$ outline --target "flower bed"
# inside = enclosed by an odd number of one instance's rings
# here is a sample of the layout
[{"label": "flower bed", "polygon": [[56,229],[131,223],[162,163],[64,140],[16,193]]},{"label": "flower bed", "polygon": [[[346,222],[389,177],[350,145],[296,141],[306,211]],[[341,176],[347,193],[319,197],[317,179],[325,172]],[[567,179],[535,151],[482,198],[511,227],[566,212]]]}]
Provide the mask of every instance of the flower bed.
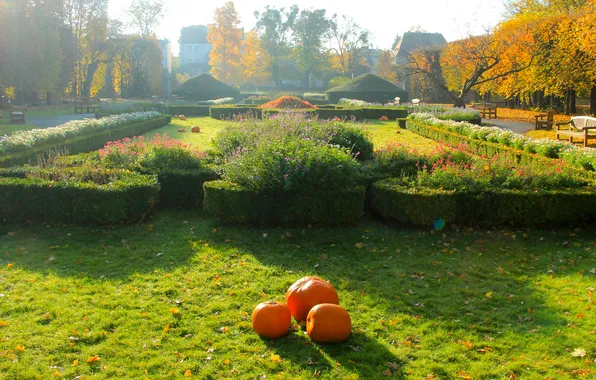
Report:
[{"label": "flower bed", "polygon": [[140,220],[151,211],[158,198],[159,186],[156,177],[120,170],[109,170],[82,168],[61,168],[45,169],[21,168],[0,169],[0,218],[5,221],[18,222],[32,221],[45,222],[113,224],[123,222],[135,222]]},{"label": "flower bed", "polygon": [[259,108],[270,109],[315,109],[317,108],[307,101],[306,101],[294,96],[282,96],[282,97],[259,106]]},{"label": "flower bed", "polygon": [[[490,158],[465,157],[465,152],[457,151],[422,158],[416,163],[417,173],[413,176],[411,168],[416,157],[403,147],[376,156],[378,174],[401,170],[401,176],[377,181],[372,188],[372,206],[377,214],[406,223],[430,225],[437,221],[468,225],[483,224],[506,224],[521,225],[575,223],[596,218],[596,189],[594,181],[577,175],[573,167],[562,161],[533,161],[521,164],[517,160],[496,155]],[[409,164],[404,166],[410,170],[396,164],[400,159]]]},{"label": "flower bed", "polygon": [[[446,120],[440,120],[429,114],[413,114],[409,117],[413,121],[408,123],[408,129],[428,137],[453,145],[457,145],[468,142],[472,142],[471,146],[480,154],[491,155],[509,150],[513,154],[520,156],[526,154],[535,154],[549,158],[560,158],[576,166],[591,171],[596,170],[596,149],[588,148],[582,148],[567,142],[547,139],[534,139],[506,130],[495,127],[484,127],[462,122],[457,122]],[[478,140],[481,144],[473,143]],[[456,136],[463,136],[462,140]],[[486,142],[491,144],[482,144]]]},{"label": "flower bed", "polygon": [[[299,111],[311,115],[316,116],[320,119],[332,119],[337,118],[350,120],[379,119],[384,116],[393,119],[403,118],[407,117],[409,111],[404,107],[349,107],[324,105],[316,109],[303,109]],[[268,109],[257,107],[250,105],[225,105],[223,106],[214,106],[210,107],[210,117],[218,119],[231,119],[252,117],[261,119],[264,115],[269,116],[288,111],[287,110],[279,109]]]},{"label": "flower bed", "polygon": [[445,106],[416,105],[407,106],[410,114],[417,114],[421,113],[433,115],[440,120],[450,120],[458,122],[466,122],[477,125],[480,125],[482,120],[479,111],[471,108],[443,107]]},{"label": "flower bed", "polygon": [[165,136],[156,135],[151,140],[147,140],[142,137],[127,138],[122,140],[111,142],[97,152],[84,155],[64,157],[57,160],[57,164],[61,166],[84,166],[96,168],[130,170],[142,174],[156,175],[160,184],[159,204],[161,207],[198,206],[202,204],[203,196],[203,184],[207,181],[211,181],[219,178],[215,170],[205,164],[204,159],[205,153],[196,148],[177,140]]},{"label": "flower bed", "polygon": [[154,112],[127,114],[107,117],[102,119],[88,119],[70,122],[59,127],[44,129],[39,129],[18,132],[0,141],[0,149],[4,149],[0,155],[0,168],[32,163],[40,156],[47,156],[48,151],[65,150],[72,154],[86,152],[100,148],[107,142],[124,138],[129,136],[140,135],[150,130],[170,124],[171,118]]}]

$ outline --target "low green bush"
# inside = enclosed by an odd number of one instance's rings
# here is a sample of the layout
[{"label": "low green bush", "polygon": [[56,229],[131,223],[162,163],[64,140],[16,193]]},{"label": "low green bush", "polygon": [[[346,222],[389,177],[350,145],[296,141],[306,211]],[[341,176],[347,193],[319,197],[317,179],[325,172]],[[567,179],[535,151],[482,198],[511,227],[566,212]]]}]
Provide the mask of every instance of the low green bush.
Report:
[{"label": "low green bush", "polygon": [[356,221],[363,213],[365,190],[364,186],[356,186],[350,189],[289,192],[280,191],[274,192],[260,192],[226,181],[205,182],[204,189],[205,194],[204,205],[207,212],[225,222],[255,224],[318,224],[337,225]]},{"label": "low green bush", "polygon": [[256,106],[252,105],[224,105],[222,106],[211,106],[209,109],[209,114],[211,118],[222,120],[234,119],[238,117],[246,118],[247,117],[251,117],[262,118],[262,110]]},{"label": "low green bush", "polygon": [[86,223],[109,224],[138,221],[148,214],[157,201],[160,187],[156,177],[126,171],[83,168],[57,168],[45,169],[26,167],[0,169],[0,219],[5,222],[57,222],[81,224]]},{"label": "low green bush", "polygon": [[448,190],[422,187],[414,187],[400,179],[386,179],[373,184],[371,204],[374,211],[383,217],[417,225],[436,225],[441,226],[445,223],[453,223],[461,225],[511,225],[520,226],[580,224],[586,222],[593,222],[596,218],[596,194],[592,189],[528,190],[492,189],[483,191]]},{"label": "low green bush", "polygon": [[[406,107],[344,107],[324,105],[316,109],[312,109],[300,110],[307,114],[312,115],[324,120],[337,118],[350,120],[379,119],[384,116],[390,119],[405,118],[408,114]],[[252,105],[228,105],[224,106],[212,106],[210,109],[210,117],[218,119],[234,119],[239,116],[244,117],[251,117],[262,118],[263,115],[272,116],[287,111],[278,109],[262,109]]]},{"label": "low green bush", "polygon": [[212,106],[206,105],[170,105],[168,108],[170,115],[183,115],[186,117],[201,117],[210,116],[210,107]]}]

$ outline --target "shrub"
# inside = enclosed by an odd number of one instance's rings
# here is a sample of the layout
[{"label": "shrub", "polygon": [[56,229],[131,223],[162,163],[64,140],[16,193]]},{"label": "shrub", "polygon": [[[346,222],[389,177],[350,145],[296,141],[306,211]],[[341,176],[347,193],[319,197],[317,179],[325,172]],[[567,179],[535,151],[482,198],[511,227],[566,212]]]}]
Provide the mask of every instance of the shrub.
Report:
[{"label": "shrub", "polygon": [[258,192],[227,181],[205,182],[204,189],[205,194],[204,205],[206,211],[225,222],[257,224],[325,224],[334,225],[343,224],[357,220],[363,212],[365,189],[361,186],[346,189],[291,192]]},{"label": "shrub", "polygon": [[83,168],[54,168],[50,169],[28,168],[13,168],[6,170],[0,170],[0,214],[2,219],[21,222],[26,221],[111,224],[121,222],[134,222],[140,220],[150,211],[158,199],[159,185],[155,177],[126,171]]},{"label": "shrub", "polygon": [[341,98],[356,99],[376,103],[382,103],[393,102],[396,97],[400,97],[402,101],[407,100],[408,94],[393,84],[373,74],[364,74],[342,85],[332,88],[326,92],[326,98],[332,103],[337,103]]},{"label": "shrub", "polygon": [[332,79],[331,79],[327,87],[328,90],[339,86],[344,85],[350,82],[351,80],[350,78],[344,77],[336,77]]},{"label": "shrub", "polygon": [[301,100],[300,98],[292,96],[282,96],[282,97],[259,106],[259,108],[270,109],[312,109],[317,108],[311,104],[307,101]]},{"label": "shrub", "polygon": [[280,191],[291,192],[315,192],[321,190],[327,190],[353,188],[361,182],[359,165],[347,152],[334,147],[317,145],[312,141],[294,139],[289,141],[261,144],[254,149],[234,156],[223,165],[223,178],[246,188],[257,191],[274,192]]},{"label": "shrub", "polygon": [[321,100],[319,101],[325,100],[325,94],[317,93],[304,93],[302,98],[305,100],[310,100],[308,101],[315,100]]},{"label": "shrub", "polygon": [[206,101],[214,99],[229,98],[240,99],[240,93],[238,89],[229,86],[219,81],[208,74],[201,74],[190,79],[181,85],[179,90],[175,91],[175,94],[181,96],[186,100],[199,101]]},{"label": "shrub", "polygon": [[209,109],[209,113],[210,117],[221,120],[234,119],[238,117],[243,118],[262,118],[262,111],[260,108],[250,105],[223,105],[221,106],[211,106]]}]

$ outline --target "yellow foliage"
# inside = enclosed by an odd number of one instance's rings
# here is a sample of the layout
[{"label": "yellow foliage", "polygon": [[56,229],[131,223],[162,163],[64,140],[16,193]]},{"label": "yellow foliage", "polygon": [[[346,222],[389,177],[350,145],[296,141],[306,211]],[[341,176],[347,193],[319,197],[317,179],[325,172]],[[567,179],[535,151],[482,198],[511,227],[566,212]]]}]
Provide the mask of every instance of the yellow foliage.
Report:
[{"label": "yellow foliage", "polygon": [[224,82],[231,84],[239,84],[242,79],[242,69],[241,64],[242,58],[241,49],[243,33],[239,27],[240,21],[237,11],[232,1],[228,1],[223,7],[217,8],[215,12],[214,23],[209,25],[209,33],[207,37],[208,41],[212,45],[212,49],[210,53],[210,64],[212,67],[211,72],[215,78]]}]

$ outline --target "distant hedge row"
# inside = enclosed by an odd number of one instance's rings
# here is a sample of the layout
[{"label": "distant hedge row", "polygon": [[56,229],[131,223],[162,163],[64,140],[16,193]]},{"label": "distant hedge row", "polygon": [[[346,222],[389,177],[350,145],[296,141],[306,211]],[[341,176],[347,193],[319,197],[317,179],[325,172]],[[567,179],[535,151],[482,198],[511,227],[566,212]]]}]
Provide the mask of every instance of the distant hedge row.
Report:
[{"label": "distant hedge row", "polygon": [[532,191],[516,190],[488,190],[481,192],[469,192],[405,186],[400,179],[387,179],[375,183],[372,188],[371,203],[373,210],[381,216],[404,223],[430,226],[437,222],[464,225],[508,225],[527,226],[551,224],[558,225],[593,220],[596,213],[596,195],[593,191],[585,190]]},{"label": "distant hedge row", "polygon": [[[316,115],[321,119],[332,119],[336,117],[344,119],[354,119],[358,120],[371,119],[378,119],[385,116],[390,119],[405,118],[408,114],[407,108],[370,107],[351,107],[329,106],[321,106],[317,109],[309,110],[300,110],[308,114]],[[273,115],[286,110],[274,109],[263,109],[250,105],[226,105],[222,106],[212,106],[210,109],[210,117],[217,119],[232,119],[238,116],[244,116],[251,115],[260,118],[264,115]]]},{"label": "distant hedge row", "polygon": [[69,154],[75,154],[87,152],[101,148],[108,142],[122,139],[122,138],[141,135],[151,130],[162,127],[171,123],[171,116],[161,116],[155,118],[143,121],[130,123],[114,129],[102,130],[91,135],[74,137],[57,143],[53,143],[35,147],[25,152],[12,154],[0,157],[0,167],[9,167],[27,164],[36,164],[38,158],[46,158],[51,151],[67,150]]},{"label": "distant hedge row", "polygon": [[46,169],[19,167],[8,169],[0,169],[0,221],[31,222],[35,221],[50,222],[111,224],[121,222],[133,222],[141,220],[157,202],[160,187],[156,177],[118,170],[90,170],[86,168],[60,168]]}]

